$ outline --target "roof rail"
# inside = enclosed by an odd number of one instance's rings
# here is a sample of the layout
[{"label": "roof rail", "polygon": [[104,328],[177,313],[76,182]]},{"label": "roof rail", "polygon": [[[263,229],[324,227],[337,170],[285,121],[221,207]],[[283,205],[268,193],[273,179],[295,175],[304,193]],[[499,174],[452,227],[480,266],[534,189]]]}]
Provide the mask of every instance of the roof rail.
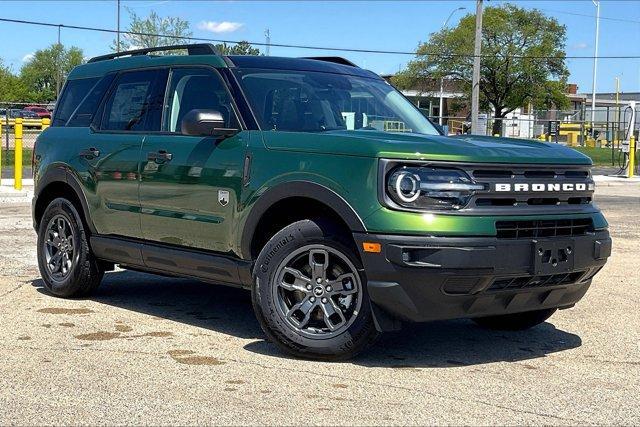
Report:
[{"label": "roof rail", "polygon": [[91,58],[87,63],[97,62],[112,59],[124,56],[134,56],[145,55],[149,53],[160,51],[187,50],[188,55],[217,55],[219,54],[213,45],[208,43],[204,43],[200,44],[190,44],[176,45],[162,46],[118,52]]},{"label": "roof rail", "polygon": [[359,68],[356,64],[344,58],[340,57],[334,57],[328,56],[326,57],[304,57],[301,59],[306,59],[317,60],[327,62],[350,66],[354,67]]}]

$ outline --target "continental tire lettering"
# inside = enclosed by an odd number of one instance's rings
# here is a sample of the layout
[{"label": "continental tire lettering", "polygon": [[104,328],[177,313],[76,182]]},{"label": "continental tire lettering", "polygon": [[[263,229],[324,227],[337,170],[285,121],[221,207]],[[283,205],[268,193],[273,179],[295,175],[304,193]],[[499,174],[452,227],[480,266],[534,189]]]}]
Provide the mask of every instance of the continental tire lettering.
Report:
[{"label": "continental tire lettering", "polygon": [[271,261],[274,255],[282,248],[295,239],[292,233],[290,235],[282,239],[274,244],[270,249],[266,256],[264,261],[260,266],[261,271],[266,272]]}]

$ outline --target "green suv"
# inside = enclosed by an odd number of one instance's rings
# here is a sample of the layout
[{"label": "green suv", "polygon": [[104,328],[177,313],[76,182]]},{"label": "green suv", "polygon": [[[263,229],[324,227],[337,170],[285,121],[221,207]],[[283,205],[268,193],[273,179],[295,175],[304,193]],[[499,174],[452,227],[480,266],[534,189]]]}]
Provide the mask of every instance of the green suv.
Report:
[{"label": "green suv", "polygon": [[[45,287],[54,295],[64,297],[86,296],[97,288],[106,271],[121,268],[196,279],[250,289],[255,313],[268,339],[295,356],[328,360],[349,358],[370,345],[381,332],[398,330],[403,323],[467,317],[488,328],[523,330],[545,321],[558,309],[571,307],[581,299],[610,254],[611,242],[604,217],[592,201],[594,189],[589,158],[564,146],[531,141],[475,136],[447,137],[384,79],[341,58],[289,58],[218,55],[209,44],[137,50],[94,58],[70,72],[49,128],[38,139],[34,154],[35,196],[33,202],[34,226],[38,233],[38,262]],[[187,51],[185,55],[152,55],[175,49]]]}]

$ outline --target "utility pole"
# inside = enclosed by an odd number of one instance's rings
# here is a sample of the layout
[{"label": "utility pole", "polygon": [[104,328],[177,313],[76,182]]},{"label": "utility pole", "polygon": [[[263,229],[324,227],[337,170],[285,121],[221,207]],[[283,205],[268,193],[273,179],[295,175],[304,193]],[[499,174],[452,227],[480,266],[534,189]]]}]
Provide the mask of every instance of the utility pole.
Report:
[{"label": "utility pole", "polygon": [[270,55],[270,40],[271,42],[270,34],[270,30],[271,29],[267,28],[264,33],[265,37],[266,48],[265,49],[265,55],[268,56]]},{"label": "utility pole", "polygon": [[475,34],[474,57],[473,67],[472,88],[471,117],[472,121],[471,126],[471,134],[479,134],[478,122],[479,108],[479,93],[481,57],[482,23],[482,16],[483,0],[476,0],[476,19]]},{"label": "utility pole", "polygon": [[58,25],[57,44],[56,49],[57,47],[56,53],[57,51],[56,58],[56,69],[57,73],[56,78],[56,100],[58,99],[60,90],[61,82],[61,55],[62,51],[61,38],[61,25]]},{"label": "utility pole", "polygon": [[120,52],[120,0],[117,0],[117,46],[116,48],[117,52]]},{"label": "utility pole", "polygon": [[[444,77],[440,77],[439,112],[439,125],[442,126],[443,124],[443,117],[444,99],[443,101],[444,95]],[[459,7],[451,11],[451,12],[444,22],[442,29],[446,29],[449,21],[455,12],[458,11],[465,10],[465,7]]]},{"label": "utility pole", "polygon": [[594,54],[593,71],[592,94],[591,119],[591,132],[592,138],[595,134],[594,127],[595,116],[596,100],[596,86],[597,66],[598,54],[599,32],[600,8],[600,0],[591,0],[596,8],[596,21],[595,44]]}]

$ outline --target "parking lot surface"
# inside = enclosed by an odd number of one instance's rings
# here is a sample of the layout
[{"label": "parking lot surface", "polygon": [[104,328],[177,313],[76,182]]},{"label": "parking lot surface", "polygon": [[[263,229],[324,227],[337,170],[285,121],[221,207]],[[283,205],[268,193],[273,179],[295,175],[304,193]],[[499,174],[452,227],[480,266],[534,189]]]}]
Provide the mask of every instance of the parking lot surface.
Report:
[{"label": "parking lot surface", "polygon": [[385,335],[372,350],[347,363],[323,363],[287,358],[265,339],[252,313],[248,291],[127,271],[109,272],[97,293],[89,299],[65,300],[50,296],[42,289],[35,257],[36,236],[31,227],[30,206],[23,202],[0,205],[0,403],[0,424],[325,424],[577,424],[640,424],[640,184],[624,184],[597,188],[596,201],[606,214],[614,241],[612,258],[595,280],[585,298],[572,309],[559,311],[545,324],[526,332],[489,332],[464,319],[408,326],[401,332]]}]

